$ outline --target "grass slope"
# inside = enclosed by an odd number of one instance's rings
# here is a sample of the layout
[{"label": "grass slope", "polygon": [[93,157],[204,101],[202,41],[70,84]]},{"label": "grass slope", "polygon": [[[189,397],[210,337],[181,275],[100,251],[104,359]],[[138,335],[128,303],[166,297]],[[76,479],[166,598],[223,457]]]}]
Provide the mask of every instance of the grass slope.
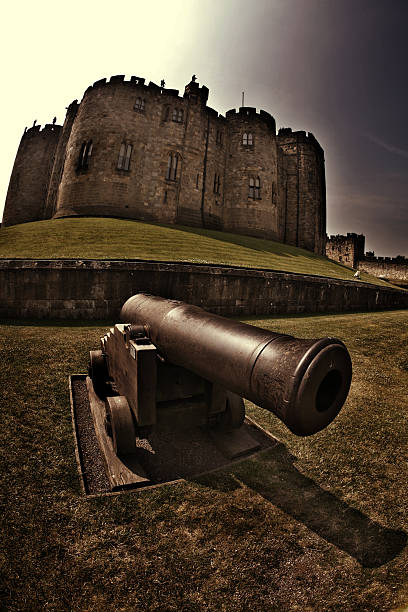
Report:
[{"label": "grass slope", "polygon": [[[60,258],[137,259],[225,264],[317,275],[335,278],[352,280],[354,271],[349,268],[303,249],[272,241],[222,232],[181,226],[171,226],[108,218],[72,218],[29,223],[0,229],[0,258]],[[390,287],[388,283],[362,272],[361,280]]]},{"label": "grass slope", "polygon": [[309,438],[296,438],[272,414],[249,405],[249,414],[280,439],[281,444],[262,455],[197,480],[110,497],[82,498],[74,458],[67,375],[86,370],[88,350],[95,348],[109,324],[7,324],[0,326],[0,373],[2,489],[2,513],[1,588],[4,610],[149,611],[287,611],[298,610],[385,611],[401,609],[408,604],[406,535],[408,531],[407,479],[408,411],[406,392],[408,381],[408,316],[406,310],[385,313],[333,315],[251,320],[264,327],[302,337],[337,336],[346,342],[353,360],[354,374],[349,400],[334,422],[325,430]]}]

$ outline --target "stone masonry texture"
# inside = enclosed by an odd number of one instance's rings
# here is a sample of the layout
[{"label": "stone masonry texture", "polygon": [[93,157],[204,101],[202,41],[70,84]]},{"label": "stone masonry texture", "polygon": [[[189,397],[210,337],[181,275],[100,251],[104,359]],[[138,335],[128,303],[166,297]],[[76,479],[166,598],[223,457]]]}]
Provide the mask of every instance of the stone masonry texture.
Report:
[{"label": "stone masonry texture", "polygon": [[129,297],[141,291],[194,304],[218,314],[235,316],[298,313],[366,311],[408,307],[408,292],[397,289],[381,287],[356,281],[344,281],[316,276],[222,266],[145,261],[53,260],[5,260],[0,260],[0,317],[4,319],[85,319],[94,320],[101,319],[118,320],[121,307]]},{"label": "stone masonry texture", "polygon": [[404,287],[408,287],[408,259],[401,255],[393,258],[389,257],[376,257],[373,252],[366,252],[364,255],[365,237],[363,234],[347,233],[347,235],[335,235],[327,237],[326,246],[326,253],[327,257],[345,265],[359,270],[389,281],[399,286]]},{"label": "stone masonry texture", "polygon": [[313,135],[285,128],[276,133],[275,119],[267,112],[250,107],[230,110],[223,116],[207,106],[208,89],[192,79],[181,97],[178,91],[162,87],[135,76],[127,82],[122,74],[96,82],[88,88],[79,104],[75,101],[69,105],[64,125],[33,126],[24,133],[12,172],[3,221],[5,226],[42,219],[72,216],[108,216],[205,227],[276,240],[325,254],[326,225],[325,172],[323,151]]}]

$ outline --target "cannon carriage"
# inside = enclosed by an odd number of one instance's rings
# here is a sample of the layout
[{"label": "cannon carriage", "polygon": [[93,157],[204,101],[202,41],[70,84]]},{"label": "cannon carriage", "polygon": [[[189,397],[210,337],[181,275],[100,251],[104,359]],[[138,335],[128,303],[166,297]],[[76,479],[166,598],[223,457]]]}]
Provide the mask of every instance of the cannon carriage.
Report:
[{"label": "cannon carriage", "polygon": [[148,437],[154,432],[169,429],[187,429],[193,426],[203,426],[214,432],[227,434],[240,431],[245,417],[244,398],[273,413],[296,435],[305,436],[312,435],[329,425],[343,406],[350,386],[352,369],[350,357],[344,344],[336,338],[300,339],[259,328],[207,312],[196,306],[139,292],[124,304],[121,313],[122,323],[116,324],[101,340],[101,351],[91,351],[89,373],[94,391],[105,404],[105,426],[117,456],[128,456],[135,452],[135,439]]}]

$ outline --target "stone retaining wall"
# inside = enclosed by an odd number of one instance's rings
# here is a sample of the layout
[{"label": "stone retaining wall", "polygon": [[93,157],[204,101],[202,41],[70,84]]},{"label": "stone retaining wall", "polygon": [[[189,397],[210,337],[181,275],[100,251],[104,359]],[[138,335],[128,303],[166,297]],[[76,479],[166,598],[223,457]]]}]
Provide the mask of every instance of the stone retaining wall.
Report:
[{"label": "stone retaining wall", "polygon": [[126,299],[139,291],[143,291],[196,304],[221,315],[257,315],[394,309],[408,307],[408,292],[390,289],[355,281],[344,281],[316,276],[224,266],[143,261],[57,260],[44,260],[2,259],[0,263],[0,317],[16,319],[118,319],[119,311]]}]

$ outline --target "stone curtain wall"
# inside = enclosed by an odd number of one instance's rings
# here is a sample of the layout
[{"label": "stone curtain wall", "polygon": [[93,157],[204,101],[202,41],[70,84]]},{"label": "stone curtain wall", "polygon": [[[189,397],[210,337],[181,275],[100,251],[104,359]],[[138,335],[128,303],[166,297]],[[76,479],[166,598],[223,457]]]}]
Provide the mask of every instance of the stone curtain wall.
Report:
[{"label": "stone curtain wall", "polygon": [[408,259],[388,258],[373,258],[365,257],[364,259],[358,262],[358,269],[366,272],[377,277],[383,278],[402,286],[408,286]]},{"label": "stone curtain wall", "polygon": [[359,282],[343,281],[318,277],[268,271],[205,265],[135,261],[59,260],[0,260],[0,316],[4,319],[104,319],[117,320],[122,304],[133,294],[142,291],[192,303],[219,314],[240,316],[294,313],[334,312],[360,310],[366,311],[408,307],[408,292],[384,288]]}]

